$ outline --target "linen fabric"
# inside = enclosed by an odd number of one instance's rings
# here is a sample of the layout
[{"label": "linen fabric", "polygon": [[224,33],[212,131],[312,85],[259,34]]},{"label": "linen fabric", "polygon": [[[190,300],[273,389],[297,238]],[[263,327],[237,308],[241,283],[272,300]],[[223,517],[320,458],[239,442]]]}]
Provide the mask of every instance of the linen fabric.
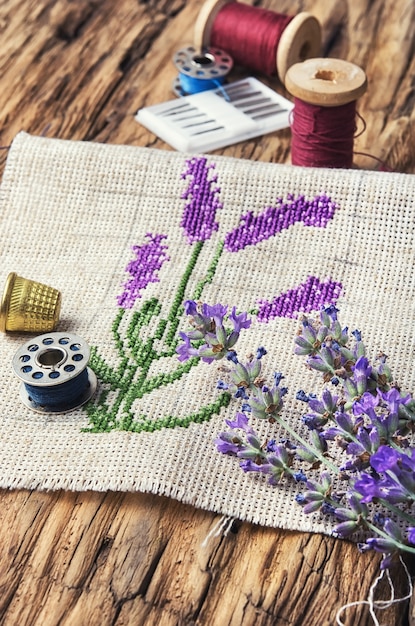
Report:
[{"label": "linen fabric", "polygon": [[[284,481],[273,487],[265,477],[242,472],[236,458],[218,453],[214,441],[240,407],[237,399],[226,400],[216,381],[226,378],[228,362],[198,363],[187,369],[174,352],[177,334],[189,327],[181,305],[196,294],[200,301],[249,312],[253,325],[242,330],[236,348],[241,361],[261,345],[268,351],[263,358],[264,375],[271,380],[274,371],[282,372],[287,388],[284,415],[291,426],[306,434],[301,418],[307,407],[295,397],[298,390],[321,392],[320,377],[306,368],[303,359],[292,353],[302,311],[313,317],[328,300],[338,307],[341,324],[360,331],[372,357],[383,350],[402,390],[414,388],[414,259],[413,238],[415,177],[411,175],[353,170],[316,169],[132,147],[33,137],[21,132],[11,145],[0,189],[1,251],[1,280],[12,271],[62,291],[62,315],[57,330],[82,336],[92,348],[91,366],[98,374],[98,393],[87,406],[65,414],[37,413],[24,406],[19,395],[20,382],[12,368],[13,356],[29,335],[8,333],[0,337],[0,488],[142,491],[162,494],[202,508],[263,525],[308,531],[330,532],[330,522],[318,514],[306,516],[294,499],[301,486]],[[263,422],[254,424],[264,439],[286,435],[276,426]]]}]

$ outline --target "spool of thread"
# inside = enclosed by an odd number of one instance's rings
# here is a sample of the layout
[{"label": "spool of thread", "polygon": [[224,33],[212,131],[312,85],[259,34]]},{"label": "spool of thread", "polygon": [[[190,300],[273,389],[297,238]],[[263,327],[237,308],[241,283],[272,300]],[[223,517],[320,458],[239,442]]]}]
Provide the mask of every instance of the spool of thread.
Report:
[{"label": "spool of thread", "polygon": [[57,332],[42,335],[28,341],[17,351],[13,359],[13,368],[16,375],[21,381],[20,392],[21,399],[28,408],[41,413],[63,413],[76,409],[88,401],[96,391],[97,381],[94,372],[87,367],[90,354],[90,349],[83,339],[76,335],[67,333]]},{"label": "spool of thread", "polygon": [[217,48],[208,48],[199,53],[194,46],[188,46],[177,51],[173,58],[173,62],[179,73],[173,84],[173,91],[178,96],[185,96],[221,87],[233,66],[233,61],[229,54]]},{"label": "spool of thread", "polygon": [[366,91],[367,83],[365,72],[359,67],[344,60],[325,58],[314,58],[290,67],[286,75],[286,88],[294,97],[294,105],[291,128],[292,132],[291,159],[293,165],[316,167],[324,167],[351,168],[353,164],[353,147],[356,128],[356,100]]},{"label": "spool of thread", "polygon": [[319,55],[321,51],[321,28],[317,19],[309,13],[303,12],[294,17],[251,6],[232,0],[207,0],[199,13],[194,29],[194,41],[196,49],[202,50],[212,45],[227,51],[233,59],[235,64],[270,76],[277,74],[283,83],[286,72],[291,65]]}]

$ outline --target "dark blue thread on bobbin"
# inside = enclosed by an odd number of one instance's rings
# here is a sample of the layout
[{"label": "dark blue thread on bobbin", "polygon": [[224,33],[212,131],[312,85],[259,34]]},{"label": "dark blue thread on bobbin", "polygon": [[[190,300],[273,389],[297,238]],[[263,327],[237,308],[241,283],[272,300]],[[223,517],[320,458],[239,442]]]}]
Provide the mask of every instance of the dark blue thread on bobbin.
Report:
[{"label": "dark blue thread on bobbin", "polygon": [[75,335],[60,333],[50,333],[31,340],[19,349],[13,360],[13,366],[16,374],[22,381],[20,392],[21,398],[24,404],[35,411],[46,413],[63,413],[79,407],[91,398],[96,388],[96,376],[87,366],[90,353],[89,348],[82,338]]}]

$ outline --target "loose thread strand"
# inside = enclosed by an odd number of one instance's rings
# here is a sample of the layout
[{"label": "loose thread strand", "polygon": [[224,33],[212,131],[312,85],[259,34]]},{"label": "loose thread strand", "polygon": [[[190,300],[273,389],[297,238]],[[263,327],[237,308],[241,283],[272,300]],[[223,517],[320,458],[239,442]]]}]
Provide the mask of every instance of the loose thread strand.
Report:
[{"label": "loose thread strand", "polygon": [[232,516],[222,516],[211,529],[208,534],[202,542],[201,547],[204,548],[208,545],[210,540],[221,535],[222,534],[225,538],[231,530],[234,519]]},{"label": "loose thread strand", "polygon": [[[375,613],[375,609],[384,610],[394,605],[405,601],[411,598],[413,593],[413,585],[409,571],[401,556],[398,556],[405,573],[408,586],[408,593],[404,596],[400,598],[395,598],[395,590],[389,569],[381,571],[371,586],[369,592],[368,599],[348,603],[340,607],[336,614],[336,624],[339,626],[345,626],[345,623],[341,620],[340,616],[349,608],[367,605],[374,624],[376,626],[381,626]],[[387,577],[392,596],[387,600],[374,600],[374,594],[377,587],[386,572]]]}]

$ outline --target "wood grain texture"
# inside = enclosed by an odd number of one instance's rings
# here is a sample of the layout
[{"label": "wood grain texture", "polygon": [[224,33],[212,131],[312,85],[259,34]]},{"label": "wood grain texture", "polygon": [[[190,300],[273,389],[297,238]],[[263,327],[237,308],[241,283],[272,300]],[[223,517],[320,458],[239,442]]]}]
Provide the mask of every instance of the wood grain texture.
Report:
[{"label": "wood grain texture", "polygon": [[[211,625],[322,624],[334,624],[336,610],[343,604],[366,597],[380,561],[372,555],[358,555],[355,544],[338,541],[324,536],[262,528],[236,521],[227,537],[213,537],[203,546],[204,540],[218,519],[215,515],[158,496],[138,494],[51,493],[2,492],[0,586],[0,614],[3,624],[54,624],[71,625],[90,624]],[[365,606],[348,612],[346,624],[370,624]],[[398,625],[400,610],[385,611],[384,623]],[[397,593],[405,591],[397,577]],[[380,598],[387,591],[384,586],[379,589]]]},{"label": "wood grain texture", "polygon": [[[204,548],[201,543],[218,520],[218,516],[160,497],[145,494],[4,492],[0,492],[0,623],[5,625],[80,626],[134,625],[289,626],[334,624],[337,608],[346,603],[366,598],[378,570],[379,558],[372,554],[358,555],[355,545],[322,536],[262,528],[236,522],[227,536],[212,538]],[[1,145],[7,146],[19,130],[67,139],[170,148],[134,120],[136,109],[173,98],[170,87],[176,73],[170,58],[177,49],[192,41],[193,24],[202,2],[195,0],[2,0],[0,7],[0,113]],[[355,142],[356,151],[371,153],[398,171],[415,172],[414,125],[415,107],[414,0],[279,0],[264,0],[257,5],[293,15],[306,9],[318,17],[323,27],[323,55],[350,60],[367,72],[369,88],[357,105],[366,123],[366,130]],[[290,130],[285,130],[216,151],[220,154],[265,161],[290,162]],[[386,610],[379,621],[390,626],[407,624],[408,606],[402,605]],[[347,611],[345,621],[348,626],[372,624],[365,605]],[[372,169],[380,167],[376,160],[357,154],[356,165]],[[404,576],[398,570],[394,578],[397,596],[406,592]],[[268,82],[286,96],[285,89],[276,80]],[[388,597],[387,585],[380,584],[379,597]],[[409,609],[410,624],[415,624],[415,609]],[[2,149],[0,156],[2,167],[8,151]],[[243,68],[236,68],[235,77],[245,75]]]}]

